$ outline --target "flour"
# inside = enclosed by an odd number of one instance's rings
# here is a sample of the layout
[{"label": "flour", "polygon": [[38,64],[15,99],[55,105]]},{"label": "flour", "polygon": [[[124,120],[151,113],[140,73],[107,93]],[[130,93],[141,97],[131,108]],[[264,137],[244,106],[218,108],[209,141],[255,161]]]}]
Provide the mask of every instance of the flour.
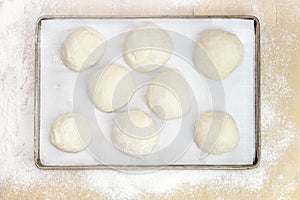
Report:
[{"label": "flour", "polygon": [[39,179],[41,175],[46,174],[45,172],[40,173],[36,169],[33,162],[33,116],[34,60],[34,21],[39,15],[43,5],[36,6],[30,12],[26,12],[32,5],[21,0],[14,1],[4,1],[0,6],[0,42],[1,46],[0,51],[0,72],[1,76],[0,89],[0,108],[1,106],[0,125],[0,183],[8,179],[18,184],[30,184]]},{"label": "flour", "polygon": [[[149,173],[136,174],[120,172],[113,170],[78,171],[77,173],[80,178],[80,187],[100,192],[113,199],[132,198],[147,192],[157,195],[166,195],[183,188],[188,194],[193,192],[192,186],[212,186],[217,193],[221,188],[230,187],[233,191],[243,188],[251,192],[259,191],[269,180],[267,169],[276,164],[281,156],[291,143],[296,134],[295,125],[285,113],[278,108],[282,100],[287,100],[293,96],[293,91],[288,87],[287,79],[289,75],[286,71],[290,58],[288,52],[275,56],[280,50],[277,40],[290,46],[289,52],[300,42],[296,40],[296,35],[287,31],[280,27],[271,27],[267,30],[263,14],[260,16],[263,28],[262,37],[262,77],[262,153],[260,166],[256,169],[243,171],[207,170],[161,170]],[[50,12],[54,13],[60,8],[64,7],[63,1],[55,0],[48,4],[44,1],[2,0],[0,4],[0,114],[0,185],[10,181],[16,186],[26,188],[31,185],[47,184],[62,176],[66,179],[72,179],[72,171],[43,171],[35,168],[33,158],[33,120],[34,114],[33,110],[34,90],[34,44],[35,40],[34,33],[36,20],[39,16]],[[188,7],[196,5],[201,1],[173,0],[170,8]],[[122,3],[113,3],[106,5],[108,9],[115,10],[119,8],[128,9],[134,4],[127,0],[124,8]],[[257,13],[262,13],[261,5],[257,5],[253,10]],[[295,7],[291,2],[288,8],[291,13]],[[282,194],[284,198],[284,193],[292,191],[293,185]],[[275,35],[279,31],[283,35]],[[276,58],[270,61],[269,57]]]},{"label": "flour", "polygon": [[172,5],[176,8],[187,7],[193,7],[198,5],[202,2],[204,1],[202,0],[171,0]]},{"label": "flour", "polygon": [[110,7],[112,11],[116,11],[114,12],[118,11],[117,12],[121,10],[127,10],[134,6],[135,4],[133,0],[123,0],[121,4],[120,1],[110,1],[112,2],[108,4],[108,7]]}]

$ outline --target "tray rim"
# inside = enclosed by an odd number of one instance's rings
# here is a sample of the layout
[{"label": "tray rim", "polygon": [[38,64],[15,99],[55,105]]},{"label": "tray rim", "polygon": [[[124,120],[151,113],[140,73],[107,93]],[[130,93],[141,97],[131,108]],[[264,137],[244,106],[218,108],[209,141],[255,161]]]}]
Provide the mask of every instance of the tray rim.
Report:
[{"label": "tray rim", "polygon": [[[41,16],[37,19],[35,31],[35,87],[34,110],[34,161],[37,168],[45,170],[71,170],[94,169],[102,169],[137,170],[165,169],[169,170],[172,169],[195,170],[199,169],[230,170],[238,170],[253,169],[258,167],[260,163],[261,158],[261,96],[260,92],[261,82],[261,60],[260,37],[260,23],[258,18],[253,15],[198,15],[194,14],[192,15],[133,15],[128,16],[110,15],[45,15]],[[44,165],[40,159],[40,59],[39,55],[40,45],[40,33],[41,23],[43,20],[60,19],[148,19],[146,18],[179,19],[197,18],[204,19],[210,18],[219,19],[246,19],[254,21],[255,31],[255,87],[254,85],[255,93],[255,98],[254,102],[255,110],[255,158],[252,164],[240,165],[183,165],[185,164],[177,165],[147,165],[143,166],[137,165],[84,165],[61,166],[57,165]]]}]

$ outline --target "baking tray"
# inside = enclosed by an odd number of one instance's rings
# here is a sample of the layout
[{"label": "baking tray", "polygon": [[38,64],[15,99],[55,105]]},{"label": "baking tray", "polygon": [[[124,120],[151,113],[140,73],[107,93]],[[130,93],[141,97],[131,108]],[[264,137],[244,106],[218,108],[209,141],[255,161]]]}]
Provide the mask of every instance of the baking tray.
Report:
[{"label": "baking tray", "polygon": [[[193,15],[191,16],[127,16],[118,17],[114,16],[43,16],[38,19],[36,29],[36,52],[35,67],[36,71],[35,92],[35,134],[34,138],[35,142],[35,146],[34,157],[36,166],[41,169],[104,169],[108,168],[121,169],[154,169],[158,168],[177,169],[250,169],[258,166],[260,158],[260,26],[259,21],[255,16],[237,15],[223,15],[197,16]],[[43,151],[43,147],[44,143],[41,142],[41,138],[47,138],[49,134],[49,131],[41,131],[41,122],[44,116],[43,112],[41,110],[43,104],[42,91],[46,88],[54,88],[58,86],[48,85],[42,82],[41,70],[43,66],[41,62],[41,51],[42,39],[41,35],[42,29],[42,23],[53,20],[60,20],[79,21],[83,22],[76,25],[83,26],[87,24],[84,22],[95,20],[99,22],[104,21],[107,23],[112,21],[117,23],[123,20],[136,21],[143,22],[150,21],[155,23],[160,21],[171,22],[178,20],[180,20],[185,23],[194,20],[212,20],[211,27],[217,28],[219,23],[213,23],[214,21],[223,20],[226,22],[229,20],[244,20],[253,22],[254,41],[253,45],[253,61],[254,59],[253,72],[251,78],[254,84],[250,86],[253,88],[253,127],[253,148],[254,146],[253,156],[251,162],[239,164],[240,163],[234,163],[216,164],[196,162],[192,163],[186,162],[165,162],[161,164],[146,162],[144,164],[142,159],[138,160],[139,164],[131,164],[132,158],[129,157],[127,164],[121,163],[100,163],[98,159],[84,163],[80,163],[72,161],[68,163],[68,159],[72,154],[62,153],[63,160],[67,160],[67,163],[46,163],[47,157]],[[89,148],[82,153],[82,157],[91,155]],[[61,58],[57,57],[51,59],[58,60]],[[53,147],[53,151],[60,151]],[[57,116],[61,114],[63,113],[57,113]]]}]

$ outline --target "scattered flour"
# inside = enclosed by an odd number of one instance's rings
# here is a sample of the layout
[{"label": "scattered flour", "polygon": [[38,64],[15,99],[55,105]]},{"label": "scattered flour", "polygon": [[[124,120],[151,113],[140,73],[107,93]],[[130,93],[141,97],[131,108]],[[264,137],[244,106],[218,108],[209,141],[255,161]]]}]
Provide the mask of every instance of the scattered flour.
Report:
[{"label": "scattered flour", "polygon": [[176,8],[185,7],[193,7],[198,5],[202,2],[204,1],[202,0],[171,0],[172,5]]},{"label": "scattered flour", "polygon": [[133,0],[123,0],[121,4],[120,1],[111,1],[110,5],[109,3],[108,5],[111,9],[112,11],[127,10],[134,6],[135,4]]},{"label": "scattered flour", "polygon": [[[279,27],[266,28],[262,8],[255,6],[252,11],[259,13],[263,29],[262,36],[262,101],[262,158],[260,166],[253,170],[238,171],[214,170],[185,170],[181,171],[171,170],[161,170],[145,174],[133,174],[109,170],[77,171],[82,180],[80,184],[87,188],[100,192],[114,199],[127,198],[132,198],[147,192],[158,194],[171,194],[174,190],[185,188],[185,192],[192,193],[193,188],[187,186],[201,185],[214,186],[215,190],[228,186],[234,189],[244,188],[252,192],[259,190],[269,181],[267,169],[276,164],[282,153],[289,145],[295,135],[295,126],[290,120],[288,115],[278,109],[281,99],[287,100],[293,95],[293,91],[288,87],[287,79],[288,75],[286,71],[290,57],[288,53],[275,56],[281,49],[276,40],[289,45],[291,52],[298,42],[295,35]],[[32,185],[49,183],[59,176],[72,178],[72,171],[43,171],[36,168],[33,161],[33,122],[34,114],[33,110],[34,92],[34,46],[35,38],[34,34],[36,20],[40,15],[48,13],[55,13],[57,9],[65,5],[58,0],[50,1],[43,1],[31,0],[27,1],[19,0],[0,0],[0,118],[0,185],[9,180],[20,187]],[[173,0],[170,6],[175,8],[183,6],[188,7],[197,5],[201,0]],[[120,8],[127,9],[134,5],[132,0],[127,0],[122,3],[108,3],[107,8],[113,11]],[[283,35],[275,35],[276,31]],[[275,124],[280,129],[274,129]],[[294,8],[291,3],[290,10]],[[267,59],[271,57],[275,60]]]}]

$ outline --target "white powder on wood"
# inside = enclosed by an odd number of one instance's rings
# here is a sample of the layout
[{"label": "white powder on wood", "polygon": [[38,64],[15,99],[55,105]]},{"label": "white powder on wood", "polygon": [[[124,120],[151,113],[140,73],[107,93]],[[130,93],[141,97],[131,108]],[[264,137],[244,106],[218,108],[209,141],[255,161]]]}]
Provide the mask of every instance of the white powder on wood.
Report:
[{"label": "white powder on wood", "polygon": [[172,5],[176,8],[187,7],[193,7],[198,5],[205,0],[171,0]]},{"label": "white powder on wood", "polygon": [[[270,180],[267,174],[267,169],[276,164],[284,151],[288,148],[295,134],[295,126],[290,120],[289,116],[278,109],[281,100],[287,100],[293,96],[293,92],[288,86],[287,79],[288,75],[286,71],[290,57],[288,52],[275,56],[281,50],[276,39],[291,47],[289,51],[293,50],[299,42],[294,34],[277,27],[265,29],[264,15],[260,16],[263,27],[262,38],[262,77],[262,133],[263,137],[261,163],[257,169],[241,171],[211,170],[161,170],[145,174],[129,174],[111,170],[78,171],[79,176],[81,176],[84,187],[95,190],[115,199],[125,198],[132,198],[145,192],[149,192],[157,194],[168,194],[177,189],[185,188],[185,192],[192,193],[192,186],[201,185],[213,186],[217,189],[227,186],[234,189],[244,188],[250,191],[257,191]],[[59,176],[72,177],[72,171],[43,171],[36,168],[33,161],[33,120],[34,114],[33,110],[34,86],[34,45],[35,39],[34,34],[36,18],[49,11],[54,12],[59,7],[64,7],[58,0],[48,3],[37,1],[8,0],[0,2],[0,113],[0,183],[4,183],[9,180],[19,187],[47,183]],[[174,0],[170,7],[191,6],[197,5],[200,1],[191,1],[187,0],[181,1]],[[123,7],[123,4],[112,3],[106,6],[112,10]],[[263,13],[258,5],[252,8],[258,13]],[[128,9],[133,5],[132,1],[126,1],[124,5],[128,5]],[[293,4],[289,7],[292,13]],[[279,37],[276,32],[282,33]]]}]

